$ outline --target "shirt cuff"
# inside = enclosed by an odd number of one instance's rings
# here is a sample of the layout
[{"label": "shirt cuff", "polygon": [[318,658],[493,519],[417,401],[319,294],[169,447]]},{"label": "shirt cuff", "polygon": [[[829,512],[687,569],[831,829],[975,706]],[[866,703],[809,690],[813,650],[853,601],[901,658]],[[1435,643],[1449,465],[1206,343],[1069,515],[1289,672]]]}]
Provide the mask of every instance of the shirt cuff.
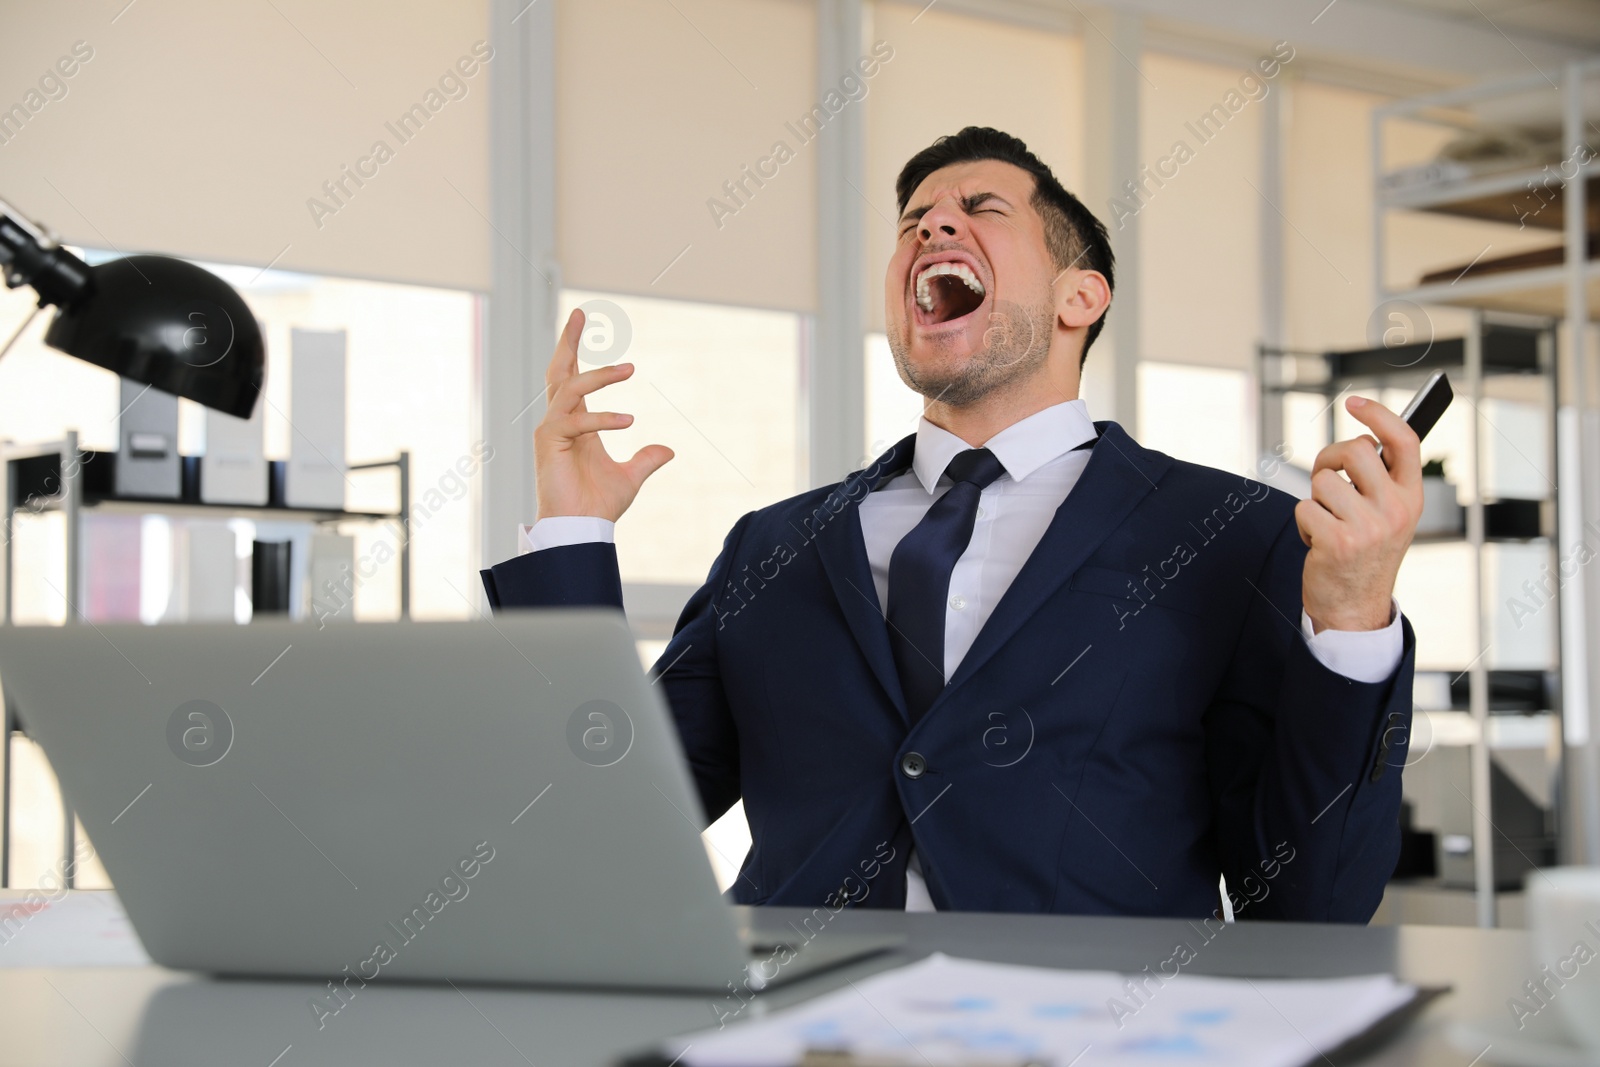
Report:
[{"label": "shirt cuff", "polygon": [[1390,677],[1399,665],[1403,655],[1404,645],[1400,611],[1397,602],[1391,597],[1391,621],[1385,628],[1368,631],[1346,631],[1326,629],[1317,634],[1307,613],[1302,609],[1302,631],[1314,656],[1328,669],[1350,680],[1365,683],[1378,683]]},{"label": "shirt cuff", "polygon": [[615,522],[600,517],[582,516],[555,516],[537,520],[533,525],[521,524],[518,529],[518,554],[521,555],[546,549],[588,543],[614,543]]}]

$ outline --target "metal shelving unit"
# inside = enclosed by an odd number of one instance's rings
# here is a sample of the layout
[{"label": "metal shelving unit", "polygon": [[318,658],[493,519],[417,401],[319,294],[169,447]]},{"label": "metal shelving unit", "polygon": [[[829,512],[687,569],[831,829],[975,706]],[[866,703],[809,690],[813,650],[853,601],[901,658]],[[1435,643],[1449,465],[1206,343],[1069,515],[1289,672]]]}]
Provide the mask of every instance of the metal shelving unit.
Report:
[{"label": "metal shelving unit", "polygon": [[[1558,85],[1541,74],[1390,104],[1373,115],[1374,255],[1378,302],[1400,300],[1470,309],[1476,327],[1492,311],[1522,313],[1548,318],[1552,348],[1563,324],[1567,331],[1559,358],[1550,352],[1551,468],[1558,482],[1552,541],[1556,564],[1571,557],[1600,496],[1600,428],[1594,425],[1587,331],[1600,304],[1600,261],[1592,257],[1600,228],[1600,146],[1590,100],[1600,76],[1600,58],[1568,64]],[[1589,635],[1594,633],[1594,575],[1558,585],[1557,649],[1560,683],[1560,782],[1556,807],[1563,817],[1557,855],[1566,862],[1600,862],[1600,771],[1589,735],[1593,671]],[[1527,167],[1460,180],[1425,183],[1409,189],[1386,188],[1382,149],[1385,124],[1396,120],[1427,122],[1467,130],[1479,129],[1482,115],[1540,112],[1537,125],[1560,130],[1562,161],[1554,166]],[[1393,291],[1386,288],[1388,214],[1402,210],[1484,221],[1561,236],[1561,262],[1479,274],[1464,269],[1457,277]],[[1474,849],[1478,924],[1495,924],[1490,842],[1497,830],[1490,813],[1488,746],[1473,745]],[[1472,672],[1473,716],[1481,730],[1487,722],[1485,671],[1479,662]],[[1482,507],[1468,514],[1481,537]],[[1563,407],[1570,415],[1568,430],[1562,427]],[[1482,582],[1481,552],[1474,580]],[[1481,628],[1486,607],[1479,597]]]},{"label": "metal shelving unit", "polygon": [[[1344,389],[1364,386],[1413,387],[1434,367],[1455,367],[1457,396],[1472,407],[1468,476],[1472,489],[1464,534],[1473,562],[1464,578],[1476,609],[1470,621],[1480,654],[1458,667],[1468,679],[1468,710],[1422,714],[1439,744],[1468,747],[1472,835],[1472,911],[1482,927],[1497,923],[1494,859],[1496,836],[1517,845],[1495,825],[1492,751],[1535,744],[1542,731],[1559,757],[1555,810],[1559,817],[1558,857],[1565,862],[1600,862],[1600,757],[1590,739],[1591,695],[1600,690],[1600,672],[1590,655],[1600,588],[1595,574],[1558,586],[1553,614],[1555,683],[1545,717],[1517,723],[1491,712],[1489,636],[1492,606],[1486,596],[1485,548],[1498,540],[1487,529],[1484,466],[1486,434],[1480,410],[1487,389],[1499,375],[1539,375],[1548,433],[1539,457],[1555,490],[1541,510],[1539,536],[1555,567],[1573,555],[1600,501],[1600,422],[1594,413],[1592,358],[1586,333],[1600,304],[1600,260],[1593,259],[1600,219],[1600,117],[1586,111],[1600,76],[1600,57],[1566,65],[1558,83],[1540,74],[1395,102],[1374,110],[1371,128],[1375,307],[1457,308],[1467,320],[1461,338],[1354,353],[1261,353],[1262,441],[1270,444],[1282,438],[1281,397],[1292,391],[1314,392],[1332,402]],[[1560,248],[1481,265],[1492,244],[1470,263],[1423,283],[1390,288],[1390,217],[1403,213],[1423,213],[1559,236]],[[1385,134],[1391,122],[1422,123],[1466,133],[1491,130],[1493,121],[1561,137],[1563,162],[1465,173],[1449,164],[1429,164],[1407,171],[1386,171]],[[1535,338],[1531,350],[1515,356],[1501,341],[1518,329]]]},{"label": "metal shelving unit", "polygon": [[[1340,397],[1353,391],[1414,390],[1437,368],[1449,372],[1458,398],[1476,412],[1484,401],[1486,380],[1508,376],[1539,378],[1551,432],[1543,450],[1547,465],[1554,463],[1557,382],[1553,320],[1515,316],[1508,322],[1493,313],[1473,311],[1467,335],[1396,347],[1312,353],[1260,348],[1257,371],[1261,389],[1259,439],[1271,446],[1283,440],[1282,401],[1292,393],[1309,394],[1330,410]],[[1540,504],[1537,536],[1490,536],[1485,516],[1494,506],[1527,502],[1492,500],[1483,492],[1482,419],[1470,418],[1469,500],[1464,532],[1419,538],[1419,543],[1460,543],[1469,546],[1474,564],[1468,577],[1471,602],[1479,606],[1471,624],[1473,648],[1485,650],[1467,662],[1454,664],[1448,673],[1468,678],[1468,709],[1424,712],[1432,744],[1470,747],[1471,780],[1468,792],[1473,810],[1473,851],[1476,914],[1480,925],[1494,925],[1496,905],[1491,750],[1527,747],[1531,735],[1554,736],[1560,709],[1553,706],[1512,725],[1490,711],[1489,610],[1484,588],[1485,550],[1490,544],[1537,543],[1545,545],[1555,561],[1556,501]],[[1337,437],[1331,413],[1327,420],[1327,444]],[[1413,739],[1421,735],[1414,722]]]},{"label": "metal shelving unit", "polygon": [[[348,465],[350,471],[395,469],[398,481],[398,509],[390,513],[268,505],[211,504],[192,500],[117,496],[88,488],[83,471],[96,454],[80,449],[78,432],[69,430],[62,440],[32,445],[0,444],[0,598],[0,625],[14,624],[15,544],[13,534],[16,513],[25,510],[35,514],[58,512],[65,516],[65,588],[60,590],[68,606],[66,625],[86,622],[82,549],[84,519],[91,514],[161,514],[176,518],[243,518],[334,525],[345,522],[395,522],[400,526],[399,613],[402,618],[410,617],[411,586],[410,503],[410,452],[402,451],[393,459]],[[0,712],[0,888],[9,885],[12,774],[10,738],[24,727],[16,708],[7,696]],[[26,491],[40,479],[18,477],[21,465],[42,462],[52,467],[43,482],[50,491],[41,494]],[[76,819],[63,800],[64,822],[63,858],[73,856]],[[72,864],[64,865],[70,886]]]}]

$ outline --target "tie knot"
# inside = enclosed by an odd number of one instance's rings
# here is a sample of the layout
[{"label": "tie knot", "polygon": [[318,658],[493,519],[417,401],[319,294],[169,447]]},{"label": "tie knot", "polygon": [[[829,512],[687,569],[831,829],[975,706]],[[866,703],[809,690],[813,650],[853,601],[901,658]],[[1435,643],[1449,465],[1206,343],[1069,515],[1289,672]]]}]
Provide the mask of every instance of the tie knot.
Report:
[{"label": "tie knot", "polygon": [[981,489],[987,486],[1004,473],[1004,467],[988,448],[979,448],[964,451],[955,456],[948,465],[945,473],[956,483],[966,482],[974,484]]}]

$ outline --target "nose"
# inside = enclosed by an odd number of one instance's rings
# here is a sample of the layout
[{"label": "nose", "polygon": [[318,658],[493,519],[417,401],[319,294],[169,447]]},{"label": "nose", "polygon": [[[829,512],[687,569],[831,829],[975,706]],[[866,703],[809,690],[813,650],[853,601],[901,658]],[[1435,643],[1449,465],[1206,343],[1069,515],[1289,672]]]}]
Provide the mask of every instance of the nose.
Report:
[{"label": "nose", "polygon": [[918,231],[920,240],[925,243],[938,238],[960,238],[964,234],[966,226],[965,216],[955,201],[954,197],[950,196],[937,201],[921,218]]}]

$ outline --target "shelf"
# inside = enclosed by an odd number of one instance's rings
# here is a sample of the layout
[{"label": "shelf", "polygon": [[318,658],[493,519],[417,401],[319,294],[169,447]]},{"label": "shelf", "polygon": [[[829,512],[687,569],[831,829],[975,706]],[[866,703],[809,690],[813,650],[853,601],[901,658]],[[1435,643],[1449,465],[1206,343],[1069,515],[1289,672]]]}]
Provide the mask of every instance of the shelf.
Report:
[{"label": "shelf", "polygon": [[[1308,359],[1322,368],[1311,381],[1280,384],[1263,373],[1264,392],[1301,392],[1332,396],[1342,391],[1341,386],[1377,380],[1422,382],[1436,369],[1459,370],[1465,367],[1466,341],[1460,337],[1447,337],[1405,345],[1333,351],[1313,354],[1263,350],[1264,357],[1297,357],[1297,375],[1300,359]],[[1509,325],[1489,325],[1484,328],[1482,351],[1483,370],[1486,375],[1528,375],[1540,373],[1539,331]]]},{"label": "shelf", "polygon": [[[1375,925],[1431,925],[1470,926],[1475,924],[1475,890],[1444,886],[1438,879],[1392,880],[1386,887],[1383,899],[1371,921]],[[1521,890],[1501,890],[1495,893],[1497,925],[1507,928],[1523,928],[1525,924],[1525,897]]]},{"label": "shelf", "polygon": [[[1558,696],[1554,672],[1548,670],[1491,668],[1488,672],[1488,690],[1487,705],[1490,716],[1512,718],[1525,715],[1550,714],[1547,710]],[[1466,713],[1470,696],[1469,672],[1467,666],[1453,665],[1447,670],[1431,664],[1416,671],[1413,689],[1413,703],[1418,707],[1445,713]]]},{"label": "shelf", "polygon": [[[1547,531],[1545,515],[1546,501],[1535,499],[1504,498],[1484,501],[1484,544],[1529,544],[1552,540],[1553,534]],[[1465,529],[1465,508],[1460,513],[1462,525],[1452,532],[1417,532],[1412,543],[1422,544],[1464,543],[1468,541]]]},{"label": "shelf", "polygon": [[[393,511],[368,511],[334,507],[291,506],[283,501],[286,461],[268,460],[266,504],[209,503],[200,499],[201,457],[179,456],[179,496],[153,497],[115,493],[115,453],[81,449],[77,432],[71,430],[60,441],[29,444],[0,440],[0,525],[9,525],[14,514],[23,511],[65,514],[66,562],[65,597],[69,604],[83,604],[84,517],[91,514],[141,515],[155,513],[176,517],[220,519],[227,518],[330,524],[345,522],[394,523],[400,528],[398,581],[400,618],[411,617],[410,452],[402,449],[393,459],[346,464],[346,472],[393,469],[398,477],[398,508]],[[0,626],[12,621],[13,552],[0,551]]]},{"label": "shelf", "polygon": [[[164,498],[122,498],[86,496],[82,503],[83,508],[106,514],[143,514],[157,512],[178,517],[201,518],[217,518],[228,517],[323,522],[400,520],[400,513],[351,511],[330,509],[302,508],[275,505],[215,504]],[[32,498],[17,509],[38,513],[61,511],[64,506],[59,496],[48,498]]]},{"label": "shelf", "polygon": [[[1444,534],[1418,534],[1413,537],[1412,544],[1417,545],[1450,544],[1454,543],[1465,544],[1470,542],[1464,533]],[[1522,537],[1512,536],[1486,536],[1482,542],[1486,545],[1502,544],[1515,545],[1534,544],[1553,540],[1543,535]]]},{"label": "shelf", "polygon": [[[82,450],[80,506],[102,513],[139,514],[155,512],[184,517],[233,517],[319,522],[404,520],[403,512],[349,510],[342,508],[293,506],[276,499],[281,494],[283,460],[268,461],[268,504],[211,503],[200,499],[198,457],[182,456],[181,497],[120,496],[112,491],[117,453]],[[10,509],[37,512],[62,511],[65,506],[60,490],[61,448],[54,445],[39,449],[7,449],[4,456],[11,465]],[[406,466],[405,458],[348,465],[351,472]],[[55,487],[53,494],[42,491]]]},{"label": "shelf", "polygon": [[[1467,277],[1448,283],[1436,283],[1384,294],[1387,300],[1409,300],[1418,304],[1437,304],[1521,313],[1560,318],[1566,314],[1566,285],[1568,269],[1563,264],[1535,269]],[[1588,315],[1592,322],[1600,313],[1600,260],[1591,260],[1585,266]]]},{"label": "shelf", "polygon": [[[1555,714],[1550,712],[1537,712],[1532,714],[1492,714],[1485,720],[1489,746],[1493,750],[1526,749],[1543,749],[1547,747],[1557,726]],[[1431,746],[1451,747],[1476,744],[1482,735],[1472,715],[1465,711],[1428,711],[1419,709],[1413,714],[1426,722]],[[1422,733],[1419,722],[1413,726],[1412,735],[1421,739]]]},{"label": "shelf", "polygon": [[[1422,211],[1478,220],[1561,231],[1564,225],[1564,180],[1543,167],[1519,169],[1478,177],[1379,191],[1380,208]],[[1586,181],[1587,213],[1600,222],[1600,163],[1592,162],[1582,168]],[[1542,201],[1529,183],[1550,193],[1552,198]]]}]

